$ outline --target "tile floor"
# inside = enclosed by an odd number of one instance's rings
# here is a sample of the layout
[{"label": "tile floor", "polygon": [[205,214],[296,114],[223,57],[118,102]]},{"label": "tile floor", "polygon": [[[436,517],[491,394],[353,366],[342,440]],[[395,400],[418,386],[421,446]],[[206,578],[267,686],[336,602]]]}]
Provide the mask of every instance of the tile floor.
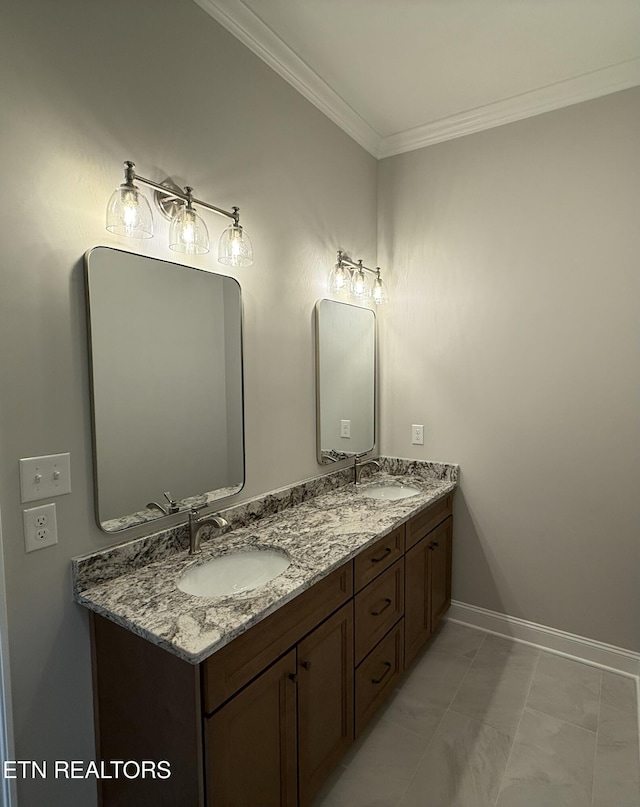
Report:
[{"label": "tile floor", "polygon": [[406,674],[399,689],[361,737],[314,802],[314,807],[640,807],[640,773],[635,680],[446,621],[426,651]]}]

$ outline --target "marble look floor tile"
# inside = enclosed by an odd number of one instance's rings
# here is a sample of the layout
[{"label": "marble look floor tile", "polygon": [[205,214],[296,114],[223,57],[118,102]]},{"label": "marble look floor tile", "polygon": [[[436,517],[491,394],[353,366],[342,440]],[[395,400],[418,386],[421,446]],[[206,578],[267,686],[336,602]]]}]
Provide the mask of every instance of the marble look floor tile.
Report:
[{"label": "marble look floor tile", "polygon": [[437,633],[433,638],[427,650],[427,654],[432,651],[473,658],[476,654],[486,638],[487,634],[479,630],[445,620],[441,625]]},{"label": "marble look floor tile", "polygon": [[574,726],[548,715],[532,711],[527,708],[524,712],[506,770],[504,780],[496,807],[591,807],[595,734],[579,727]]},{"label": "marble look floor tile", "polygon": [[521,717],[540,652],[535,648],[490,635],[488,635],[477,654],[452,703],[450,709],[486,723],[501,731],[509,733],[513,737]]},{"label": "marble look floor tile", "polygon": [[601,670],[570,659],[544,652],[541,653],[527,701],[527,706],[535,710],[595,732],[597,728],[601,677]]},{"label": "marble look floor tile", "polygon": [[594,803],[610,804],[616,807],[640,807],[640,765],[639,761],[637,713],[621,710],[601,701],[595,762],[594,781]]},{"label": "marble look floor tile", "polygon": [[419,762],[426,750],[429,740],[393,722],[386,720],[383,715],[374,721],[343,760],[346,770],[337,779],[322,805],[347,804],[360,804],[361,802],[347,801],[361,788],[362,798],[373,799],[383,798],[385,801],[366,801],[361,804],[381,805],[396,804],[411,780]]},{"label": "marble look floor tile", "polygon": [[603,703],[625,711],[637,712],[637,696],[635,679],[606,671],[602,671],[602,677],[601,698]]},{"label": "marble look floor tile", "polygon": [[511,737],[491,727],[454,712],[448,712],[438,729],[405,794],[400,803],[400,807],[494,807],[511,745]]},{"label": "marble look floor tile", "polygon": [[471,664],[471,659],[463,655],[459,656],[440,653],[433,649],[422,656],[391,699],[384,712],[385,719],[392,721],[428,739],[432,737],[457,691]]},{"label": "marble look floor tile", "polygon": [[334,774],[313,802],[313,807],[397,807],[399,799],[406,788],[406,782],[400,785],[393,777],[389,777],[385,769],[381,767],[374,771],[344,769],[334,772]]}]

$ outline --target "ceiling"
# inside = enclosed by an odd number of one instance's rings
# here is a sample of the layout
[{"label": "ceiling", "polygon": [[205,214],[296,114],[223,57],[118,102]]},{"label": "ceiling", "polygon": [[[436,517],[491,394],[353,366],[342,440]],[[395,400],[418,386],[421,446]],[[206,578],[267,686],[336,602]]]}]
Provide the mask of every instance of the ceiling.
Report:
[{"label": "ceiling", "polygon": [[388,156],[530,116],[640,84],[640,0],[194,0],[377,158]]}]

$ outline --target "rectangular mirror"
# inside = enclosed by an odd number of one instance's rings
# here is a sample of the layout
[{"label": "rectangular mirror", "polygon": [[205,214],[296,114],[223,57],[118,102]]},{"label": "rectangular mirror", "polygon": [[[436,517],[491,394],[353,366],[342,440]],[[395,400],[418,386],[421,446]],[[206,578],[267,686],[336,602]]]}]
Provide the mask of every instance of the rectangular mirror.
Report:
[{"label": "rectangular mirror", "polygon": [[236,494],[244,484],[242,344],[242,307],[239,283],[232,278],[110,248],[96,247],[88,252],[85,258],[91,367],[95,489],[98,524],[110,533],[162,517],[170,512],[169,498],[174,501],[173,512]]},{"label": "rectangular mirror", "polygon": [[371,310],[331,300],[322,299],[316,304],[317,444],[317,457],[320,464],[330,463],[372,450],[375,444],[376,333],[375,313]]}]

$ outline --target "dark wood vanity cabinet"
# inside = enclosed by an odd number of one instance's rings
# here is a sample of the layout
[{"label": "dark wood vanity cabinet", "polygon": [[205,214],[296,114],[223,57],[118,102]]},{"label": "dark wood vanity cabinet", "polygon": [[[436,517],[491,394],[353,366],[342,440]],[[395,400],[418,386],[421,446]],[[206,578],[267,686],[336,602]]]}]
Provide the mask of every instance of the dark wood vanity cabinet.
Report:
[{"label": "dark wood vanity cabinet", "polygon": [[309,804],[322,783],[353,741],[353,613],[350,601],[308,635],[292,650],[270,667],[205,721],[206,807],[234,807],[256,805],[263,807],[290,807]]},{"label": "dark wood vanity cabinet", "polygon": [[230,807],[234,805],[260,805],[264,807],[294,807],[298,804],[297,793],[297,726],[296,651],[292,650],[263,673],[224,706],[204,721],[204,734],[206,778],[207,807]]},{"label": "dark wood vanity cabinet", "polygon": [[438,509],[439,523],[421,514],[407,524],[407,550],[405,554],[405,635],[404,658],[405,667],[409,665],[429,639],[451,602],[451,570],[452,536],[451,498],[449,495]]},{"label": "dark wood vanity cabinet", "polygon": [[354,733],[353,626],[353,607],[351,601],[298,644],[298,773],[299,805],[309,805],[322,784],[353,742]]},{"label": "dark wood vanity cabinet", "polygon": [[419,653],[450,603],[452,496],[439,500],[200,663],[194,666],[99,616],[91,615],[97,748],[98,759],[169,760],[172,777],[164,780],[100,780],[100,807],[175,807],[308,807],[329,773],[398,684],[405,668]]}]

